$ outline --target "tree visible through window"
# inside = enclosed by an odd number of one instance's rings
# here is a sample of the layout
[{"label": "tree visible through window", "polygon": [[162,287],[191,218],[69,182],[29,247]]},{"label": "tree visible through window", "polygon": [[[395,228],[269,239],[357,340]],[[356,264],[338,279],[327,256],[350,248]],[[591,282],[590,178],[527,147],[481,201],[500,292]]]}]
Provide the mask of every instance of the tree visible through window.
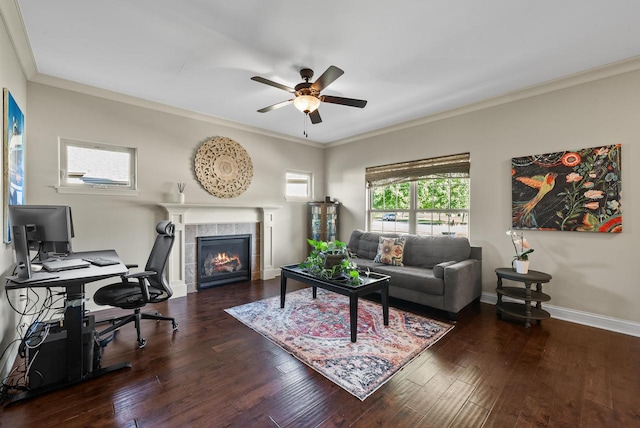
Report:
[{"label": "tree visible through window", "polygon": [[367,168],[367,179],[369,194],[368,227],[371,231],[409,233],[425,235],[447,235],[468,236],[470,187],[468,154]]}]

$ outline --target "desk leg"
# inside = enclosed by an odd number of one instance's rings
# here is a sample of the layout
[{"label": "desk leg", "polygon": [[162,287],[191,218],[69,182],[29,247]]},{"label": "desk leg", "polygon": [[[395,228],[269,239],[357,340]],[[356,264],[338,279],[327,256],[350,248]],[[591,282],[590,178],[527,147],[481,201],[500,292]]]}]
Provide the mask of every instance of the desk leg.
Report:
[{"label": "desk leg", "polygon": [[351,342],[357,342],[357,332],[358,310],[358,294],[349,294],[350,302],[350,320]]},{"label": "desk leg", "polygon": [[82,331],[83,329],[84,304],[82,300],[84,296],[82,285],[74,285],[72,286],[67,286],[66,293],[66,306],[64,317],[64,326],[67,335],[66,340],[67,381],[71,382],[76,381],[82,378],[84,374],[83,365],[84,355]]},{"label": "desk leg", "polygon": [[286,287],[287,279],[285,272],[281,272],[281,289],[280,304],[280,308],[284,308],[285,304]]}]

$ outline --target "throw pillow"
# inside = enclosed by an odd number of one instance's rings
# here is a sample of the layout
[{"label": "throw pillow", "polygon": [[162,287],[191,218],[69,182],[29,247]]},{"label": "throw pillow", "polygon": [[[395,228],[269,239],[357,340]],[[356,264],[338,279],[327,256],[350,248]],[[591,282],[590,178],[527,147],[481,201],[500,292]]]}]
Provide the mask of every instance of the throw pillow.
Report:
[{"label": "throw pillow", "polygon": [[380,236],[377,253],[374,259],[374,262],[398,266],[403,266],[403,258],[405,241],[405,237],[399,237],[397,238]]}]

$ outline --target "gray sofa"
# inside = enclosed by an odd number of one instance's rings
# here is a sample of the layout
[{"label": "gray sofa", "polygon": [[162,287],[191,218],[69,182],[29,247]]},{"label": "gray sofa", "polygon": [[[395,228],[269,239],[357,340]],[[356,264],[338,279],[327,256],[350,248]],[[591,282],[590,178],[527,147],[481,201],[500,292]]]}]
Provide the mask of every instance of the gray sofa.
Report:
[{"label": "gray sofa", "polygon": [[[355,260],[359,267],[390,276],[389,294],[393,297],[446,311],[450,319],[455,320],[460,310],[475,300],[479,301],[482,289],[481,281],[482,273],[482,247],[471,246],[467,238],[451,236],[423,236],[393,233],[366,232],[361,230],[354,230],[351,235],[348,245],[349,250],[357,256]],[[375,262],[380,236],[396,238],[405,237],[403,267]]]}]

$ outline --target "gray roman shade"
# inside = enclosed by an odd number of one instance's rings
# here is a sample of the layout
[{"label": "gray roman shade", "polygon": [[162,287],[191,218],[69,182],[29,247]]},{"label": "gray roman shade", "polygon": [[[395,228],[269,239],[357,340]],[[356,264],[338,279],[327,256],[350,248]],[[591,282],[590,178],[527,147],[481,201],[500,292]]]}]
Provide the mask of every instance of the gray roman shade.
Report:
[{"label": "gray roman shade", "polygon": [[367,187],[375,187],[420,180],[431,177],[435,177],[453,174],[457,177],[469,177],[470,161],[470,153],[459,154],[420,160],[371,167],[367,167],[365,171],[365,176]]}]

